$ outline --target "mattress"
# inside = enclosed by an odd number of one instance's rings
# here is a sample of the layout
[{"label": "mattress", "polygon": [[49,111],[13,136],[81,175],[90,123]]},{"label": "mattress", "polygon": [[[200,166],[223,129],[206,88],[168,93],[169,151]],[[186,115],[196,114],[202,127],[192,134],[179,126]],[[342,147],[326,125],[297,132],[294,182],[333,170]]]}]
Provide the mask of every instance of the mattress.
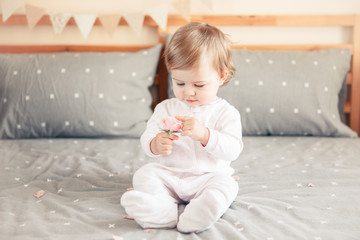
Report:
[{"label": "mattress", "polygon": [[140,239],[258,239],[264,240],[289,239],[325,240],[334,239],[360,239],[360,140],[347,138],[285,137],[244,137],[245,147],[238,160],[234,161],[232,165],[235,170],[234,178],[240,183],[238,196],[226,213],[208,230],[198,234],[182,234],[173,229],[141,229],[135,221],[124,218],[126,214],[119,202],[121,196],[131,185],[133,172],[141,166],[153,160],[145,156],[137,138],[88,139],[46,139],[0,140],[0,239],[73,239],[113,239],[117,240]]}]

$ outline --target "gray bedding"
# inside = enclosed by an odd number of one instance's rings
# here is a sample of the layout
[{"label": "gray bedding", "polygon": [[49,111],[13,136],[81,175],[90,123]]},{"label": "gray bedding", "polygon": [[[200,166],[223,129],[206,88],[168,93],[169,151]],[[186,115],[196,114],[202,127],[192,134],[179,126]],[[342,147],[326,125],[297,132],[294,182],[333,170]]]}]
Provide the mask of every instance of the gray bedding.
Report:
[{"label": "gray bedding", "polygon": [[[52,239],[84,239],[88,240],[113,239],[117,240],[140,239],[232,239],[270,240],[287,239],[326,240],[337,239],[343,240],[360,239],[360,140],[340,138],[284,137],[244,137],[245,149],[233,166],[236,170],[235,177],[239,183],[240,188],[238,196],[230,208],[212,228],[199,234],[182,234],[173,229],[142,230],[134,221],[123,218],[125,213],[119,202],[120,197],[125,190],[131,186],[132,175],[137,168],[150,161],[142,152],[138,139],[48,139],[26,140],[0,140],[0,239]],[[39,198],[33,197],[38,190],[44,190],[46,194]]]}]

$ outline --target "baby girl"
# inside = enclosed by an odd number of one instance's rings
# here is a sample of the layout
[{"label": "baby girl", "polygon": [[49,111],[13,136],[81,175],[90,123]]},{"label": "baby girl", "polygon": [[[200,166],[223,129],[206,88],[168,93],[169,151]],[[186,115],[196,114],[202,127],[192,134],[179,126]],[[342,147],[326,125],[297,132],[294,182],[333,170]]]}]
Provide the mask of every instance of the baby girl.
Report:
[{"label": "baby girl", "polygon": [[[133,179],[133,190],[122,194],[121,203],[127,212],[142,228],[172,228],[177,227],[178,231],[186,233],[203,231],[211,227],[225,212],[237,196],[238,188],[237,182],[232,178],[233,170],[230,163],[238,157],[243,148],[241,122],[239,112],[225,100],[217,96],[218,89],[226,84],[232,79],[235,69],[232,63],[231,56],[230,42],[224,33],[215,27],[202,23],[189,23],[176,31],[165,51],[165,61],[168,69],[172,76],[173,90],[176,98],[166,100],[157,105],[152,116],[147,123],[147,127],[141,138],[141,144],[146,154],[157,160],[142,167],[135,172]],[[174,116],[179,122],[176,130],[181,132],[176,134],[171,131],[163,131],[164,117]],[[179,215],[178,204],[186,204],[184,211]]]}]

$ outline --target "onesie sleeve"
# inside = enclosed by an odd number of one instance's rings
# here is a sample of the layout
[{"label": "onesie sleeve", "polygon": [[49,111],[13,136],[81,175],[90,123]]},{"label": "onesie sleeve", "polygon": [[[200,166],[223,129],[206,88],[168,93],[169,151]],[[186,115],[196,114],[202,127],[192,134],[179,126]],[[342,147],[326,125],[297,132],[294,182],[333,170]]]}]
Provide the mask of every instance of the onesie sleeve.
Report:
[{"label": "onesie sleeve", "polygon": [[161,103],[155,107],[153,115],[150,118],[147,123],[146,129],[142,135],[140,139],[141,143],[143,149],[146,154],[147,155],[153,158],[158,158],[160,155],[153,154],[150,148],[150,144],[153,138],[161,131],[159,125],[161,119],[162,119],[164,111],[164,105],[165,104]]},{"label": "onesie sleeve", "polygon": [[205,148],[208,153],[219,159],[230,161],[236,160],[243,148],[242,135],[242,131],[240,115],[238,111],[232,107],[222,113],[217,125],[216,129],[209,129],[210,135],[208,142]]}]

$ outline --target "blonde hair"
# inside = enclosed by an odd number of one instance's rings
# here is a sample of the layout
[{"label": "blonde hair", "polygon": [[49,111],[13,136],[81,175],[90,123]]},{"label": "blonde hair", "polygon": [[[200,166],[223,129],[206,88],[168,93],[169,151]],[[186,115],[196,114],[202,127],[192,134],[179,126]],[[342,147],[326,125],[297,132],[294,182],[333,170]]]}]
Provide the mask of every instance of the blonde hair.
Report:
[{"label": "blonde hair", "polygon": [[165,61],[168,71],[175,69],[188,69],[198,65],[201,60],[201,56],[205,53],[212,59],[213,67],[219,74],[227,73],[228,75],[223,85],[226,85],[233,77],[236,68],[233,65],[231,57],[231,42],[227,36],[222,31],[215,27],[205,23],[194,23],[189,23],[179,28],[172,37],[164,53]]}]

